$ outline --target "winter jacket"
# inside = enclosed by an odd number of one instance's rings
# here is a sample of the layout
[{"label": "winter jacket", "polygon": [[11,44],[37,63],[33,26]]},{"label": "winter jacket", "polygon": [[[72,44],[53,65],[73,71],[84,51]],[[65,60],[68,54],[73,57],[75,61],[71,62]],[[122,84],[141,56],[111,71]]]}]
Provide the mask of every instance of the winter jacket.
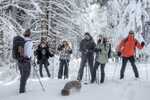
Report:
[{"label": "winter jacket", "polygon": [[117,51],[119,51],[120,52],[122,57],[129,57],[134,56],[136,52],[136,48],[142,49],[144,46],[145,45],[142,45],[138,42],[139,41],[134,38],[129,34],[128,37],[122,40],[117,49]]},{"label": "winter jacket", "polygon": [[79,51],[83,54],[93,54],[94,53],[94,49],[96,45],[92,37],[89,35],[91,38],[88,40],[84,39],[80,42],[80,46]]},{"label": "winter jacket", "polygon": [[58,47],[58,51],[60,51],[59,54],[60,54],[60,58],[58,59],[63,60],[70,60],[72,52],[72,50],[69,46],[68,48],[64,48],[64,45],[59,45]]},{"label": "winter jacket", "polygon": [[40,60],[48,60],[50,58],[48,57],[53,57],[54,55],[53,54],[49,52],[49,48],[47,47],[41,48],[43,47],[38,46],[38,49],[36,51],[37,59]]},{"label": "winter jacket", "polygon": [[106,64],[108,61],[108,56],[110,45],[111,44],[106,43],[106,45],[103,44],[105,43],[98,43],[96,46],[95,50],[96,52],[96,56],[95,61],[99,62],[101,64]]}]

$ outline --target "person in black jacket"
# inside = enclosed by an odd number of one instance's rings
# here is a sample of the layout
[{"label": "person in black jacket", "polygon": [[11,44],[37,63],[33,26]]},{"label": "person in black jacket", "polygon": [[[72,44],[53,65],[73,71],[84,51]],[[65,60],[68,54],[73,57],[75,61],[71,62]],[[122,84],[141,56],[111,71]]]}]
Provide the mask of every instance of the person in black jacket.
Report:
[{"label": "person in black jacket", "polygon": [[85,32],[84,39],[80,42],[80,46],[79,50],[81,53],[81,59],[80,68],[78,74],[77,80],[81,81],[82,79],[84,68],[87,62],[88,62],[88,63],[90,70],[91,75],[92,77],[93,68],[94,54],[94,50],[96,45],[91,35],[87,32],[86,34]]},{"label": "person in black jacket", "polygon": [[39,67],[40,76],[43,77],[42,68],[43,70],[43,64],[45,68],[48,76],[49,78],[51,76],[48,68],[49,62],[48,61],[49,57],[53,57],[54,55],[51,53],[50,53],[49,49],[48,44],[42,41],[38,47],[38,49],[36,51],[37,58],[38,62],[40,69]]}]

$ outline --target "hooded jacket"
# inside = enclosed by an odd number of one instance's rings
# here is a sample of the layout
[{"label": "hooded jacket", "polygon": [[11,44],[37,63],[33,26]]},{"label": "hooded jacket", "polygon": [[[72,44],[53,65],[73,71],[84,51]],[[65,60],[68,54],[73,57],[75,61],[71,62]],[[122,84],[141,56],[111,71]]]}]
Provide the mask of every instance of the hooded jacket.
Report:
[{"label": "hooded jacket", "polygon": [[80,46],[79,51],[83,54],[89,53],[93,54],[94,52],[95,47],[96,45],[91,35],[87,33],[85,34],[87,35],[91,38],[89,40],[85,39],[84,39],[80,42]]},{"label": "hooded jacket", "polygon": [[118,51],[121,52],[121,56],[124,57],[128,57],[135,56],[136,50],[136,48],[141,49],[145,46],[143,46],[137,41],[139,40],[136,40],[133,36],[129,34],[128,37],[122,40],[118,47]]}]

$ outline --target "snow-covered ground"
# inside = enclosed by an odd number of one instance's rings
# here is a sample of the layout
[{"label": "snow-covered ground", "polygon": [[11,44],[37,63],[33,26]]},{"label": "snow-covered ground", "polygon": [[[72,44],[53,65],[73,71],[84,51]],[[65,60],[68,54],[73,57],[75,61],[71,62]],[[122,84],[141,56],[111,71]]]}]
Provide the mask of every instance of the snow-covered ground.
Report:
[{"label": "snow-covered ground", "polygon": [[68,80],[47,79],[46,78],[42,81],[46,89],[46,91],[44,92],[42,91],[40,86],[37,80],[31,80],[28,82],[27,89],[27,93],[23,94],[17,94],[18,90],[19,81],[16,81],[10,84],[0,84],[0,100],[149,100],[150,98],[150,94],[149,96],[150,90],[150,82],[146,81],[138,80],[131,80],[133,79],[127,80],[107,80],[104,84],[100,85],[96,84],[82,85],[81,91],[71,91],[71,95],[65,97],[60,95],[60,92],[64,85]]},{"label": "snow-covered ground", "polygon": [[[69,71],[70,79],[68,80],[60,80],[56,79],[59,65],[59,63],[56,56],[56,60],[55,58],[54,61],[51,59],[52,62],[49,67],[50,71],[54,70],[54,79],[42,78],[42,82],[47,91],[43,92],[39,83],[37,79],[34,75],[33,71],[31,72],[31,76],[28,82],[27,87],[27,91],[25,94],[21,94],[21,96],[18,92],[19,86],[19,73],[16,73],[16,69],[12,68],[12,69],[5,67],[0,68],[0,100],[51,100],[92,100],[90,99],[97,100],[149,100],[150,98],[150,94],[149,96],[150,90],[150,64],[148,63],[138,63],[137,61],[137,66],[139,71],[140,77],[138,80],[134,78],[134,75],[131,67],[128,63],[125,74],[125,79],[123,80],[119,80],[119,74],[121,66],[121,63],[115,63],[110,61],[106,66],[105,70],[106,72],[106,79],[104,83],[105,84],[99,84],[99,85],[95,83],[86,85],[82,83],[82,88],[80,92],[74,91],[72,91],[71,95],[66,97],[61,96],[60,93],[61,90],[67,81],[76,79],[77,74],[79,69],[80,59],[77,59],[71,60],[69,69],[71,70]],[[85,73],[83,78],[84,80],[85,78]]]}]

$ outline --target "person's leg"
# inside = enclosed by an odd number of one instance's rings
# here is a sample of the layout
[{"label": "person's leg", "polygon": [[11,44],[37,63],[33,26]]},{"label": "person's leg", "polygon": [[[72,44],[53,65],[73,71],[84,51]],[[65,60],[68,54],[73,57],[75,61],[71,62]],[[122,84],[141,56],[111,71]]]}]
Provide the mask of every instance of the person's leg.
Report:
[{"label": "person's leg", "polygon": [[64,64],[63,60],[60,60],[59,70],[58,75],[58,79],[62,79],[63,68]]},{"label": "person's leg", "polygon": [[103,83],[105,78],[105,74],[104,67],[105,69],[105,64],[101,64],[101,79],[100,83]]},{"label": "person's leg", "polygon": [[92,76],[93,72],[93,65],[94,57],[95,56],[92,55],[88,56],[88,62],[90,70],[91,76],[92,78],[93,74]]},{"label": "person's leg", "polygon": [[77,80],[81,81],[82,80],[84,68],[87,61],[87,59],[86,55],[82,55],[81,59],[80,68],[78,74]]},{"label": "person's leg", "polygon": [[25,91],[25,87],[23,86],[26,86],[22,84],[24,84],[24,73],[23,66],[24,68],[23,63],[18,63],[18,65],[21,77],[20,78],[20,84],[19,93],[24,93]]},{"label": "person's leg", "polygon": [[23,63],[22,64],[22,73],[20,81],[20,88],[19,92],[22,93],[26,92],[25,91],[25,88],[27,80],[29,77],[31,69],[31,67],[30,60],[29,62]]},{"label": "person's leg", "polygon": [[139,75],[138,70],[135,64],[135,58],[133,56],[129,58],[129,60],[131,64],[133,70],[136,78],[139,78]]},{"label": "person's leg", "polygon": [[51,76],[48,68],[48,61],[45,61],[44,64],[44,66],[48,76],[49,78]]},{"label": "person's leg", "polygon": [[67,79],[68,77],[68,70],[69,64],[69,60],[65,60],[65,64],[64,73],[64,78]]},{"label": "person's leg", "polygon": [[94,67],[92,77],[91,82],[92,84],[95,80],[96,76],[96,72],[98,68],[99,64],[96,60]]},{"label": "person's leg", "polygon": [[123,57],[122,60],[122,65],[120,73],[120,79],[123,79],[124,78],[124,74],[125,70],[127,64],[128,58]]},{"label": "person's leg", "polygon": [[40,60],[39,68],[40,76],[43,77],[42,68],[43,68],[43,64]]}]

